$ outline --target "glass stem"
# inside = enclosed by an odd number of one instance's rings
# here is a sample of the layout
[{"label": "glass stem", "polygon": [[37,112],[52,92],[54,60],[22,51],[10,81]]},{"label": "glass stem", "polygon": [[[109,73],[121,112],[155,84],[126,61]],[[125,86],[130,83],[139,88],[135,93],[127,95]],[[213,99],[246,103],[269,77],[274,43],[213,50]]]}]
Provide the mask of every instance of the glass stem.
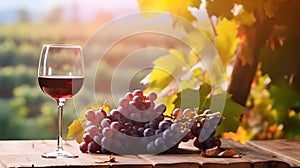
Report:
[{"label": "glass stem", "polygon": [[59,150],[63,150],[62,143],[62,120],[63,112],[63,108],[65,101],[66,100],[63,100],[59,99],[58,101],[57,99],[58,109],[58,124],[57,122],[58,130],[57,148],[58,152]]}]

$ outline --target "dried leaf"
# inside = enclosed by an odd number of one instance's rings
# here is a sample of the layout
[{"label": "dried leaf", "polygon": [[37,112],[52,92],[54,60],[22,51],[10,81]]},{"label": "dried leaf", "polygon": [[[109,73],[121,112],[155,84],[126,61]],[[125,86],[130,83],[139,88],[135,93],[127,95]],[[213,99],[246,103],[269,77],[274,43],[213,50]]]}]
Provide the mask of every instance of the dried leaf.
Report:
[{"label": "dried leaf", "polygon": [[206,156],[209,157],[214,157],[218,156],[219,152],[219,147],[217,146],[206,150],[205,153]]},{"label": "dried leaf", "polygon": [[113,163],[117,162],[116,159],[116,158],[112,153],[110,156],[109,154],[109,159],[107,159],[109,160],[94,162],[98,164],[107,163]]},{"label": "dried leaf", "polygon": [[236,151],[232,149],[226,149],[226,150],[219,153],[218,156],[223,157],[234,157],[239,156],[239,153]]},{"label": "dried leaf", "polygon": [[110,155],[109,158],[109,162],[116,162],[116,157],[114,155]]},{"label": "dried leaf", "polygon": [[232,149],[228,149],[224,150],[225,149],[221,149],[219,148],[221,147],[217,146],[206,150],[202,152],[201,152],[200,156],[205,157],[210,157],[223,158],[223,157],[230,158],[239,158],[241,157],[240,153],[239,153],[236,151]]}]

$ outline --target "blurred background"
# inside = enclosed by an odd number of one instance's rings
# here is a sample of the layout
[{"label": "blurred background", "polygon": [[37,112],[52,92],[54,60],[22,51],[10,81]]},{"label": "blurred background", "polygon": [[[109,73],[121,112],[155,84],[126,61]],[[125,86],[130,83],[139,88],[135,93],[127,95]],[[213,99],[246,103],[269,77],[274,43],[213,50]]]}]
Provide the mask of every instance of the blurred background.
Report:
[{"label": "blurred background", "polygon": [[[2,0],[0,7],[0,124],[0,139],[43,139],[56,137],[56,126],[57,116],[55,102],[43,94],[37,83],[37,67],[42,44],[49,43],[67,43],[83,45],[90,36],[101,26],[119,17],[138,12],[139,10],[137,0],[87,0],[83,1],[77,0],[47,0],[43,1],[27,0],[20,1],[12,0]],[[77,116],[74,111],[75,110],[71,99],[66,104],[63,122],[64,130],[64,135],[66,135],[67,127]],[[121,45],[122,50],[127,49]]]},{"label": "blurred background", "polygon": [[[118,18],[143,11],[160,11],[180,16],[194,23],[195,27],[203,30],[211,41],[216,47],[222,60],[226,75],[227,84],[225,90],[232,95],[233,100],[244,107],[240,119],[235,118],[239,125],[238,129],[234,132],[225,132],[221,136],[243,142],[253,139],[300,138],[300,58],[300,22],[298,18],[300,12],[297,8],[300,4],[300,0],[266,0],[248,1],[234,0],[230,1],[216,0],[182,0],[171,4],[169,0],[63,0],[46,0],[42,1],[28,0],[2,0],[0,7],[0,139],[47,139],[56,137],[56,127],[57,115],[55,102],[43,94],[37,83],[37,65],[42,44],[49,43],[70,43],[82,45],[101,27]],[[103,102],[109,95],[110,78],[113,74],[113,70],[123,56],[144,47],[149,44],[149,39],[161,48],[182,50],[181,46],[171,39],[164,39],[149,37],[143,35],[131,37],[119,42],[108,51],[106,59],[100,66],[107,71],[94,81],[100,87],[99,101]],[[63,122],[64,132],[66,137],[67,127],[73,120],[78,118],[75,112],[74,105],[71,98],[66,104]],[[95,51],[101,50],[102,44],[130,27],[118,27],[109,34],[103,34]],[[191,35],[189,39],[193,44],[199,42],[199,37]],[[186,26],[174,18],[173,26],[184,27]],[[127,81],[126,75],[120,74],[120,84]],[[135,81],[138,81],[148,74],[137,74]],[[168,81],[162,81],[164,87],[168,85]],[[141,87],[133,83],[132,88]],[[128,72],[134,71],[129,66]],[[202,9],[198,6],[202,3]],[[181,70],[183,67],[175,67]]]}]

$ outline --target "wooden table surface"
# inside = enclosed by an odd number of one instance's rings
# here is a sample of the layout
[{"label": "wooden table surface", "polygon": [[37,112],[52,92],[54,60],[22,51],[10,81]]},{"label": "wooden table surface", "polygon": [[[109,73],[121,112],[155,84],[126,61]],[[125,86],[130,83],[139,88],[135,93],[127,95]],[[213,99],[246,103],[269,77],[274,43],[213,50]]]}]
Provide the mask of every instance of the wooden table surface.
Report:
[{"label": "wooden table surface", "polygon": [[103,167],[107,168],[112,167],[120,167],[167,168],[175,167],[184,168],[257,168],[279,168],[300,167],[300,140],[286,140],[250,141],[246,144],[241,144],[229,139],[222,139],[222,148],[226,148],[233,149],[241,153],[241,158],[207,158],[200,155],[200,151],[193,147],[191,143],[181,143],[180,148],[177,153],[171,154],[147,155],[116,155],[115,157],[117,162],[104,162],[109,159],[109,155],[101,154],[92,154],[82,153],[79,151],[78,144],[74,141],[64,141],[64,148],[68,151],[79,154],[79,158],[72,159],[68,158],[64,159],[46,159],[41,157],[41,154],[47,152],[54,150],[56,147],[56,140],[27,140],[5,141],[1,141],[0,146],[0,167],[64,167],[68,166],[73,167]]}]

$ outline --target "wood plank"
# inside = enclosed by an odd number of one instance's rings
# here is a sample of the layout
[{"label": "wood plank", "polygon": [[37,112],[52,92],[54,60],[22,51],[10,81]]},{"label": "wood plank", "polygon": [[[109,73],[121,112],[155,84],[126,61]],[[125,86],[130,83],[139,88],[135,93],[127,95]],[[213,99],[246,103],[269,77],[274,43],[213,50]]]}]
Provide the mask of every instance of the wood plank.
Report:
[{"label": "wood plank", "polygon": [[79,149],[78,144],[74,141],[64,141],[63,145],[64,149],[72,153],[75,153],[79,155],[79,157],[74,159],[67,158],[59,159],[46,159],[41,157],[41,154],[52,151],[56,149],[56,141],[52,140],[38,140],[33,141],[2,141],[0,144],[0,167],[62,167],[73,166],[96,167],[104,168],[115,167],[134,167],[153,168],[152,164],[148,162],[137,156],[129,155],[131,156],[116,156],[118,162],[114,163],[104,162],[109,160],[109,155],[101,154],[91,154],[81,153]]},{"label": "wood plank", "polygon": [[168,167],[172,167],[172,166],[181,168],[192,167],[199,168],[197,167],[206,168],[236,168],[234,167],[243,168],[251,168],[251,165],[249,161],[241,158],[209,158],[203,157],[200,155],[200,151],[192,145],[192,141],[191,141],[187,143],[181,143],[179,147],[180,149],[173,154],[169,154],[149,155],[141,155],[141,157],[143,157],[154,165],[155,168]]},{"label": "wood plank", "polygon": [[286,163],[280,159],[272,156],[269,152],[265,152],[265,151],[260,149],[254,148],[251,146],[242,144],[237,142],[230,139],[222,139],[222,147],[225,148],[229,148],[233,149],[242,154],[242,155],[241,159],[245,160],[251,164],[251,167],[256,168],[271,168],[275,167],[280,168],[288,168],[290,167],[288,163]]},{"label": "wood plank", "polygon": [[159,154],[157,155],[140,155],[140,157],[141,157],[149,162],[156,168],[170,168],[168,167],[184,168],[188,167],[191,168],[199,168],[199,164],[197,160],[195,160],[195,158],[189,154]]},{"label": "wood plank", "polygon": [[[192,145],[192,141],[191,141],[187,143],[181,143],[180,146],[181,148],[188,149],[194,151],[196,151],[197,154],[193,154],[193,156],[190,155],[190,157],[192,157],[198,161],[199,165],[203,168],[230,168],[234,167],[243,168],[251,168],[251,165],[249,161],[242,158],[211,158],[203,157],[200,155],[200,151]],[[223,140],[222,138],[222,144],[226,143],[227,139]]]},{"label": "wood plank", "polygon": [[[192,146],[192,142],[187,142],[189,143],[182,143],[182,147],[188,149],[192,150],[196,150],[198,154],[194,155],[193,158],[197,160],[202,168],[232,168],[236,167],[241,168],[251,168],[251,163],[243,158],[212,158],[202,157],[200,154],[199,150]],[[226,145],[229,149],[227,142],[227,140],[223,140],[222,138],[222,146]],[[231,150],[232,149],[235,148],[230,146]]]},{"label": "wood plank", "polygon": [[181,143],[178,150],[172,154],[146,155],[115,155],[117,163],[104,162],[109,160],[109,155],[99,154],[88,154],[80,152],[78,145],[75,141],[64,141],[63,144],[65,149],[70,152],[79,154],[79,158],[73,159],[46,159],[41,157],[41,154],[47,152],[52,151],[56,149],[56,141],[54,140],[6,141],[1,141],[0,146],[0,167],[64,167],[68,166],[75,167],[100,167],[106,168],[111,167],[115,168],[119,167],[128,168],[126,167],[161,168],[168,168],[175,167],[184,168],[186,167],[199,168],[197,167],[206,168],[270,168],[274,167],[281,168],[288,168],[290,165],[282,161],[280,157],[274,157],[274,155],[259,148],[256,148],[248,144],[244,145],[228,139],[222,139],[222,147],[236,150],[242,154],[242,158],[207,158],[200,156],[200,151],[192,145],[192,141],[185,143]]},{"label": "wood plank", "polygon": [[277,140],[271,140],[265,141],[259,140],[251,141],[247,142],[247,145],[258,148],[258,149],[263,150],[269,152],[276,157],[290,164],[291,167],[300,167],[300,139],[281,139]]},{"label": "wood plank", "polygon": [[[136,155],[115,155],[117,163],[109,163],[112,168],[130,168],[134,167],[145,168],[151,168],[153,167],[151,163]],[[109,156],[108,154],[107,156]]]},{"label": "wood plank", "polygon": [[107,156],[99,155],[90,155],[82,153],[79,151],[77,142],[71,141],[63,141],[64,149],[73,153],[77,153],[79,156],[79,158],[72,159],[68,158],[62,159],[46,159],[41,157],[42,152],[43,153],[52,151],[56,149],[56,141],[50,140],[46,141],[1,141],[0,146],[0,165],[4,167],[50,167],[55,166],[59,167],[72,166],[82,166],[83,164],[88,167],[95,167],[108,168],[109,166],[107,163],[97,164],[97,162],[106,160],[109,158]]}]

